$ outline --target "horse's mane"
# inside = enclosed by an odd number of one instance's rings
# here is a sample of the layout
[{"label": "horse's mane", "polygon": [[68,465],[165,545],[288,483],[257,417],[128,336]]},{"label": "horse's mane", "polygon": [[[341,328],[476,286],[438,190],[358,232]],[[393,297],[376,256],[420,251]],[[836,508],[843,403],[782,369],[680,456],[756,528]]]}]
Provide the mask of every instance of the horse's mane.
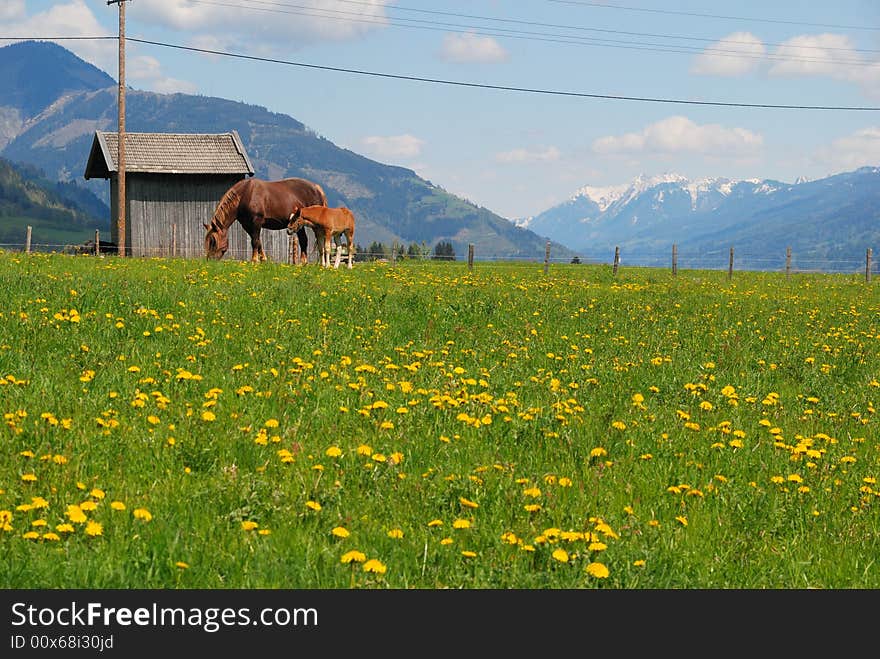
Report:
[{"label": "horse's mane", "polygon": [[211,224],[211,228],[216,231],[225,231],[236,219],[237,210],[241,199],[236,189],[239,185],[233,185],[224,195],[219,202],[212,217]]}]

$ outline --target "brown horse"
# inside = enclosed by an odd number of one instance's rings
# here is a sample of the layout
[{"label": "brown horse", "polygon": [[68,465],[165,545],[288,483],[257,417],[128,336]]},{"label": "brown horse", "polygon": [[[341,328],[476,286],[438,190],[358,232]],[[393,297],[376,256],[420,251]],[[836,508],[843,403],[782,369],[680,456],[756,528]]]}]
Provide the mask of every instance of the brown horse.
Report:
[{"label": "brown horse", "polygon": [[[251,238],[252,262],[266,261],[267,257],[263,249],[261,238],[261,229],[279,230],[288,228],[291,209],[297,210],[302,207],[315,205],[326,206],[326,195],[319,184],[300,178],[289,178],[276,181],[269,181],[253,178],[237,181],[223,196],[214,211],[210,224],[203,224],[207,231],[204,242],[205,253],[208,259],[221,259],[228,249],[228,229],[237,220]],[[300,263],[306,263],[308,242],[307,231],[303,228],[296,232],[300,248]]]},{"label": "brown horse", "polygon": [[287,230],[289,234],[300,231],[305,225],[311,227],[315,234],[322,267],[329,267],[331,244],[335,243],[336,253],[334,268],[339,268],[341,253],[341,236],[345,235],[347,242],[348,261],[347,266],[351,270],[354,250],[353,238],[355,226],[355,219],[353,213],[346,207],[334,208],[318,205],[297,208],[290,216]]}]

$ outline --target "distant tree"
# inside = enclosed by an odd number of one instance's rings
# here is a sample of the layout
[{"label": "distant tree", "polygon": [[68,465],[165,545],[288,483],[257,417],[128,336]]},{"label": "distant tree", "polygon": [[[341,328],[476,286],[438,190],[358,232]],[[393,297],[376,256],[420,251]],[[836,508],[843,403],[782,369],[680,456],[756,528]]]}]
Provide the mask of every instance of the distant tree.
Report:
[{"label": "distant tree", "polygon": [[353,260],[357,262],[364,262],[368,260],[368,256],[365,252],[364,248],[358,243],[356,243],[353,250],[355,250]]},{"label": "distant tree", "polygon": [[442,260],[454,260],[456,259],[454,247],[450,241],[440,241],[435,245],[433,259]]},{"label": "distant tree", "polygon": [[367,260],[389,259],[390,254],[390,249],[380,242],[373,241],[368,248]]}]

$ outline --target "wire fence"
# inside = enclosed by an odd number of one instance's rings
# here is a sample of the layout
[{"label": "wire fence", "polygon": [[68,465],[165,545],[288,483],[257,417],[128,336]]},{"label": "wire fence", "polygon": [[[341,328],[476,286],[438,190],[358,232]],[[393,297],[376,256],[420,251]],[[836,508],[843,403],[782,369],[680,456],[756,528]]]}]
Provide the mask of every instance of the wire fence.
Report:
[{"label": "wire fence", "polygon": [[[543,259],[538,255],[485,254],[476,252],[475,246],[470,244],[467,255],[427,253],[423,250],[417,253],[407,252],[396,245],[380,251],[357,248],[354,258],[355,263],[429,260],[433,261],[466,262],[471,269],[478,262],[496,262],[532,264],[544,264],[545,270],[551,265],[610,265],[616,273],[620,268],[633,267],[672,269],[673,275],[679,270],[727,270],[730,275],[735,271],[782,272],[787,274],[810,273],[847,274],[863,273],[869,281],[877,270],[870,247],[860,254],[826,255],[813,253],[799,254],[786,247],[777,255],[741,253],[732,248],[696,251],[679,250],[675,244],[668,250],[637,250],[625,253],[619,248],[598,250],[594,253],[560,256],[554,255],[548,241]],[[0,243],[0,250],[15,252],[32,252],[106,256],[119,256],[119,250],[115,243],[99,240],[97,248],[92,240],[81,244],[39,243]],[[204,258],[203,249],[183,246],[163,246],[152,249],[142,249],[139,258]],[[251,249],[231,249],[225,254],[225,259],[247,261],[251,259]],[[308,261],[313,264],[319,261],[316,248],[312,245],[308,253]],[[295,263],[292,254],[286,262]],[[348,251],[343,247],[343,259]]]}]

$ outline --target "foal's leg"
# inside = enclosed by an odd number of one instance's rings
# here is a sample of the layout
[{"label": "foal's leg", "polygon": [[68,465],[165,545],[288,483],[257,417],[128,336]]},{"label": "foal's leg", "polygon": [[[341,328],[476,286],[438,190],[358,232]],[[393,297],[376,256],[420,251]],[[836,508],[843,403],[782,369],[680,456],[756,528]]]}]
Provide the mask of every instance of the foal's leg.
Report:
[{"label": "foal's leg", "polygon": [[340,263],[341,255],[341,234],[335,234],[334,238],[335,252],[336,250],[334,268],[338,269]]},{"label": "foal's leg", "polygon": [[332,235],[329,230],[325,232],[324,239],[324,249],[322,259],[322,266],[329,268],[330,266],[330,253],[332,241]]},{"label": "foal's leg", "polygon": [[347,241],[348,261],[347,265],[348,269],[352,269],[353,251],[353,230],[345,232],[346,237]]}]

